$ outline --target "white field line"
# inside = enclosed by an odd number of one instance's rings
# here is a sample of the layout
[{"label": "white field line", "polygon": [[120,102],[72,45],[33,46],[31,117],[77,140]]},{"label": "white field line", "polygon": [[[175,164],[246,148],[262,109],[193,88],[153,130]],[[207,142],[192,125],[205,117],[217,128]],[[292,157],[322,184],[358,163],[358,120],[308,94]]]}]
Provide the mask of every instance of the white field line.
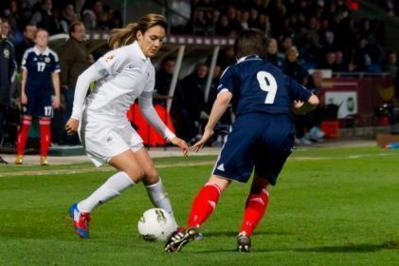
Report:
[{"label": "white field line", "polygon": [[[77,169],[66,169],[40,170],[34,169],[30,170],[13,172],[8,172],[0,173],[0,177],[22,176],[27,175],[35,175],[39,176],[44,175],[60,175],[77,174],[95,172],[107,172],[114,171],[114,168],[108,166],[99,168],[91,167],[85,167]],[[324,156],[320,157],[304,156],[294,156],[289,158],[289,160],[306,161],[329,160],[343,160],[347,159],[354,160],[364,158],[379,158],[383,157],[398,156],[394,153],[380,153],[378,154],[357,154],[340,157],[332,157]],[[184,167],[199,166],[214,165],[215,161],[213,160],[211,161],[204,161],[188,163],[187,162],[179,163],[161,164],[155,166],[159,169],[174,167]]]}]

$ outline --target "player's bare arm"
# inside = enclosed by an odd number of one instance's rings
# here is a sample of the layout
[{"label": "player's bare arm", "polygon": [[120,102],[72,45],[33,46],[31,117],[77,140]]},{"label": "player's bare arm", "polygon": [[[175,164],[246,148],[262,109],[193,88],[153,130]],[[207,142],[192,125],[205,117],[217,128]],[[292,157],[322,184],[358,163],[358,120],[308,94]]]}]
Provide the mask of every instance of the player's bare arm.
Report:
[{"label": "player's bare arm", "polygon": [[205,144],[213,134],[214,132],[213,133],[214,128],[228,107],[233,95],[227,90],[225,90],[218,94],[218,95],[213,105],[209,119],[204,131],[202,138],[196,143],[192,146],[192,149],[197,152],[201,149],[202,149]]},{"label": "player's bare arm", "polygon": [[25,105],[25,103],[26,105],[28,100],[27,97],[25,90],[27,77],[27,71],[28,70],[24,69],[22,71],[21,89],[21,104]]},{"label": "player's bare arm", "polygon": [[53,108],[57,109],[58,108],[60,107],[60,81],[59,72],[56,72],[52,73],[52,79],[54,91]]}]

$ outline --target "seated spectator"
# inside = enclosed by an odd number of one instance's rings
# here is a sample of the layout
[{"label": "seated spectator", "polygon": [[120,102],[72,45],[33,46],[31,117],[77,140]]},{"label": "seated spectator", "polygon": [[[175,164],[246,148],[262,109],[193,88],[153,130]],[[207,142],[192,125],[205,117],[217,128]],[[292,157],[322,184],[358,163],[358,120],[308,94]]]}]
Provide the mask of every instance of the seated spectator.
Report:
[{"label": "seated spectator", "polygon": [[36,25],[36,26],[44,29],[49,30],[50,26],[52,23],[52,11],[51,13],[52,7],[52,0],[41,0],[38,4],[34,6],[34,12],[31,18],[30,23],[31,24]]},{"label": "seated spectator", "polygon": [[384,72],[388,72],[390,74],[395,78],[397,76],[399,68],[398,70],[397,52],[391,50],[387,53],[383,68]]},{"label": "seated spectator", "polygon": [[278,50],[278,45],[276,39],[272,38],[270,38],[268,43],[267,50],[267,60],[274,65],[282,69],[284,64],[284,57]]},{"label": "seated spectator", "polygon": [[336,54],[335,67],[334,71],[337,72],[347,72],[348,70],[348,66],[344,61],[343,52],[340,50],[338,50],[334,53]]},{"label": "seated spectator", "polygon": [[359,42],[354,51],[353,50],[352,60],[350,64],[349,69],[350,71],[359,72],[367,72],[368,68],[371,63],[371,59],[369,55],[366,50],[367,43],[366,39],[362,38]]},{"label": "seated spectator", "polygon": [[91,30],[96,30],[98,25],[98,21],[101,17],[103,13],[103,4],[101,0],[96,0],[98,1],[93,1],[91,5],[82,12],[82,19],[86,29]]},{"label": "seated spectator", "polygon": [[335,71],[336,67],[336,53],[332,51],[330,51],[326,53],[324,59],[320,65],[319,68],[324,69],[329,69],[333,71]]},{"label": "seated spectator", "polygon": [[[157,104],[161,104],[165,107],[167,102],[176,62],[176,58],[172,57],[167,57],[161,61],[160,69],[156,75],[155,91],[154,102]],[[185,124],[184,119],[187,119],[188,115],[187,107],[185,102],[183,93],[180,81],[177,81],[173,96],[171,109],[170,112],[173,121],[173,125],[175,130],[178,135],[184,136],[185,132],[186,132],[183,125]]]},{"label": "seated spectator", "polygon": [[200,137],[200,133],[202,128],[202,124],[208,119],[208,115],[206,112],[205,91],[206,83],[208,72],[208,68],[206,64],[202,63],[197,65],[195,72],[191,74],[182,80],[181,84],[183,89],[183,93],[185,104],[187,107],[187,116],[184,120],[186,124],[184,128],[186,131],[184,135],[189,142],[193,143],[199,139],[196,138]]},{"label": "seated spectator", "polygon": [[61,25],[64,32],[67,33],[69,32],[69,28],[72,23],[77,20],[78,20],[78,15],[75,11],[73,4],[70,3],[66,5],[65,6],[62,11],[61,18]]}]

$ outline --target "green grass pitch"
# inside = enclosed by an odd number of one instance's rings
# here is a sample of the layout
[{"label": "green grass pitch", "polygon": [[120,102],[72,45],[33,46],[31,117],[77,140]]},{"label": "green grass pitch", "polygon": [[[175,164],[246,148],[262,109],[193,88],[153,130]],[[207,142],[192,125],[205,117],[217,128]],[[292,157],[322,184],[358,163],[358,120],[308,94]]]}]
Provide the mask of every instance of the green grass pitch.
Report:
[{"label": "green grass pitch", "polygon": [[[100,185],[113,171],[99,171],[89,164],[51,166],[45,169],[33,166],[0,166],[0,265],[249,265],[399,265],[399,152],[395,150],[381,150],[376,147],[360,148],[316,148],[297,150],[290,158],[280,176],[277,186],[272,188],[269,208],[266,215],[253,235],[253,248],[250,254],[239,254],[235,252],[235,237],[240,225],[249,184],[233,184],[222,197],[215,213],[202,227],[204,239],[190,244],[179,254],[164,254],[162,242],[147,242],[138,237],[137,222],[142,212],[152,207],[142,184],[130,189],[114,200],[96,209],[92,216],[91,240],[80,240],[72,231],[71,223],[66,214],[69,205],[85,197]],[[215,157],[168,158],[155,160],[172,201],[177,218],[182,224],[185,220],[193,197],[209,176]]]}]

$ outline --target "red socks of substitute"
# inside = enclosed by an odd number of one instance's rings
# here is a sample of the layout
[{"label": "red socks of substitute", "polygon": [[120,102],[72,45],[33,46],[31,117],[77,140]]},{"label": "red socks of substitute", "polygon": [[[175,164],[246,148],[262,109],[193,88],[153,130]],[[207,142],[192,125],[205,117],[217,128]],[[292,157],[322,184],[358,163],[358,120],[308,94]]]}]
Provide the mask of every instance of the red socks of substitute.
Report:
[{"label": "red socks of substitute", "polygon": [[42,118],[41,117],[39,121],[40,131],[40,152],[42,157],[46,157],[48,154],[49,149],[51,141],[51,128],[50,130],[51,121],[50,119]]},{"label": "red socks of substitute", "polygon": [[212,213],[216,207],[218,201],[220,196],[220,188],[216,185],[212,185],[206,184],[200,191],[195,198],[193,202],[192,207],[190,214],[188,218],[188,227],[199,227]]},{"label": "red socks of substitute", "polygon": [[28,137],[29,129],[31,125],[32,121],[32,117],[27,116],[23,116],[22,121],[22,123],[20,131],[18,135],[17,142],[17,155],[22,155],[24,154],[26,142]]},{"label": "red socks of substitute", "polygon": [[[40,118],[39,120],[40,134],[40,152],[41,156],[47,156],[48,154],[49,147],[51,142],[51,131],[50,127],[51,123],[51,120],[47,118]],[[20,132],[19,133],[17,141],[17,155],[23,155],[25,150],[26,142],[28,137],[29,131],[32,121],[32,117],[26,116],[24,116],[23,119]]]},{"label": "red socks of substitute", "polygon": [[262,189],[262,191],[257,193],[251,193],[248,197],[245,209],[243,223],[240,232],[245,232],[250,237],[255,228],[262,218],[265,213],[269,200],[269,194],[266,189]]}]

